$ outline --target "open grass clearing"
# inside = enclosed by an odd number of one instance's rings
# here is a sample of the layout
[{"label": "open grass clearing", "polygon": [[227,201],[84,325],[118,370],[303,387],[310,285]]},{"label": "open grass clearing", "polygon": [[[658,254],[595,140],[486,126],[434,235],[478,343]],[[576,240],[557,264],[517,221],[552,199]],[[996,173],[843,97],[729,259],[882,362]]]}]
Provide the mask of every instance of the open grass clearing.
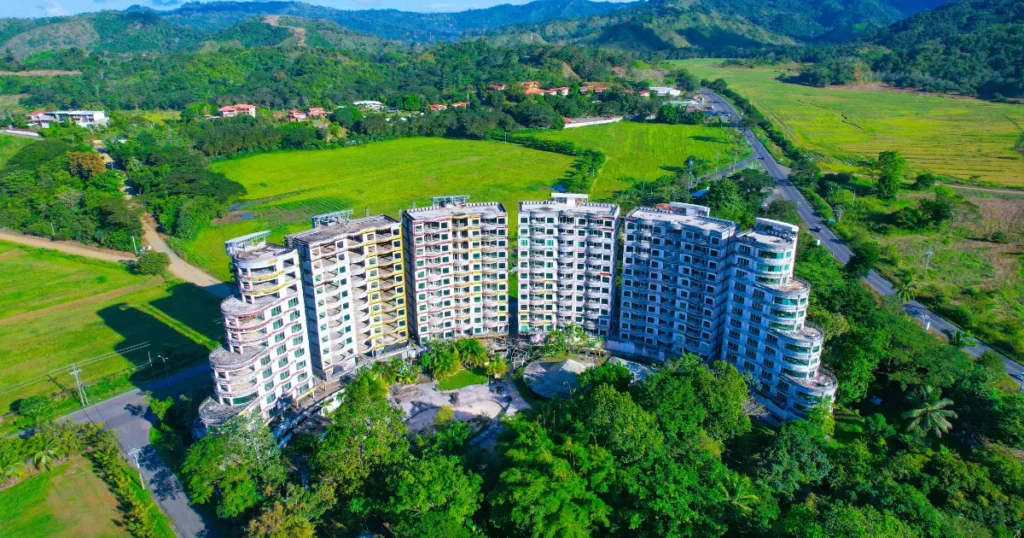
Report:
[{"label": "open grass clearing", "polygon": [[0,134],[0,167],[4,166],[7,160],[21,149],[37,140],[33,139],[14,135]]},{"label": "open grass clearing", "polygon": [[702,78],[722,78],[760,110],[797,145],[817,154],[823,169],[845,172],[885,150],[898,150],[916,171],[926,171],[987,185],[1024,187],[1024,154],[1013,149],[1024,128],[1024,106],[995,103],[975,99],[883,89],[873,85],[868,89],[852,87],[816,88],[780,82],[775,77],[784,72],[793,73],[796,66],[782,67],[747,68],[737,66],[721,67],[721,60],[703,59],[669,62],[674,66],[684,67]]},{"label": "open grass clearing", "polygon": [[713,162],[718,161],[719,168],[732,164],[734,151],[740,161],[750,154],[750,150],[733,128],[629,122],[624,122],[582,127],[559,131],[548,131],[537,133],[537,137],[570,141],[582,147],[604,151],[607,160],[594,184],[591,194],[594,200],[611,200],[616,192],[626,189],[630,183],[622,179],[628,177],[651,180],[667,174],[673,174],[685,166],[685,161],[690,155]]},{"label": "open grass clearing", "polygon": [[[92,464],[86,458],[74,457],[68,461],[58,465],[49,471],[36,474],[5,490],[0,490],[0,533],[6,538],[67,537],[80,538],[103,537],[131,537],[124,527],[117,501],[101,478],[95,474]],[[171,538],[174,534],[166,518],[153,503],[151,507],[156,524],[156,537]]]},{"label": "open grass clearing", "polygon": [[[111,375],[148,364],[150,355],[167,357],[167,370],[172,371],[205,359],[208,350],[215,346],[222,333],[217,300],[194,285],[153,277],[132,275],[122,266],[46,250],[0,242],[0,337],[4,351],[0,356],[0,414],[5,413],[16,400],[36,394],[50,395],[63,391],[74,384],[71,376],[61,371],[74,363],[81,365],[83,382],[90,384]],[[117,390],[114,386],[97,387],[102,393]],[[164,365],[161,360],[157,366],[161,374]]]},{"label": "open grass clearing", "polygon": [[438,381],[437,385],[439,390],[446,391],[457,390],[470,385],[487,384],[488,378],[483,368],[473,369],[474,370],[465,369],[461,370],[454,374]]},{"label": "open grass clearing", "polygon": [[571,167],[572,157],[496,142],[423,138],[409,138],[338,149],[270,153],[214,163],[214,169],[243,184],[248,191],[246,204],[187,242],[175,242],[174,246],[185,258],[223,280],[230,280],[228,260],[223,248],[224,241],[248,233],[270,229],[272,241],[282,241],[285,234],[308,229],[311,215],[346,209],[354,209],[356,217],[384,213],[397,218],[402,209],[429,204],[432,196],[468,194],[473,202],[502,202],[514,220],[518,201],[548,199],[553,187]]}]

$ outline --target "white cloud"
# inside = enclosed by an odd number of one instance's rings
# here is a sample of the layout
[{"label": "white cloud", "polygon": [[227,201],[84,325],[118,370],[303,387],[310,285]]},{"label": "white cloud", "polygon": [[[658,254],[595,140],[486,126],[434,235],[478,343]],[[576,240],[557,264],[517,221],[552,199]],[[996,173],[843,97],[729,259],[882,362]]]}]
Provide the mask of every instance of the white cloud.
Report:
[{"label": "white cloud", "polygon": [[62,16],[67,15],[70,13],[54,0],[45,0],[36,6],[43,12],[44,16]]}]

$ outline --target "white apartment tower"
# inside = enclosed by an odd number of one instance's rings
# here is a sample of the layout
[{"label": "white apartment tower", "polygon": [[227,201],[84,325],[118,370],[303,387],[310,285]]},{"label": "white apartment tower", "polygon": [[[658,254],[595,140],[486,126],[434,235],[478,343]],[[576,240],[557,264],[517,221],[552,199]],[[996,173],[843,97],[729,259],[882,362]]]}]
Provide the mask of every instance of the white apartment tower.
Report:
[{"label": "white apartment tower", "polygon": [[407,277],[411,287],[409,295],[413,331],[419,343],[468,337],[487,338],[506,336],[508,332],[508,223],[505,208],[499,203],[467,203],[468,196],[434,197],[432,206],[403,211],[402,224],[406,240]]},{"label": "white apartment tower", "polygon": [[519,237],[518,256],[519,302],[518,323],[520,333],[527,334],[547,331],[573,324],[581,326],[593,334],[606,337],[610,334],[616,270],[616,236],[619,218],[619,206],[612,204],[590,203],[587,195],[554,193],[551,201],[524,201],[519,204]]},{"label": "white apartment tower", "polygon": [[199,410],[198,435],[204,434],[207,427],[219,425],[242,413],[257,412],[268,422],[313,388],[311,361],[308,344],[298,252],[293,249],[268,243],[269,232],[265,231],[226,241],[226,250],[231,258],[237,284],[236,295],[225,299],[221,306],[226,334],[225,345],[211,352],[209,359],[214,383],[212,396],[202,403]]},{"label": "white apartment tower", "polygon": [[687,352],[694,353],[708,359],[716,357],[720,346],[728,296],[729,245],[738,230],[734,222],[710,217],[708,207],[673,202],[660,208],[636,208],[624,218],[625,237],[620,310],[619,339],[632,353],[659,360],[675,358]]},{"label": "white apartment tower", "polygon": [[824,338],[822,330],[806,322],[806,318],[810,288],[808,283],[793,276],[799,227],[785,223],[766,219],[757,219],[753,229],[738,236],[731,250],[730,299],[726,317],[725,338],[721,357],[742,371],[751,373],[756,381],[751,391],[768,411],[770,420],[777,423],[805,417],[807,411],[824,398],[834,399],[837,386],[836,379],[821,367],[820,357]]},{"label": "white apartment tower", "polygon": [[287,244],[295,250],[301,263],[303,289],[314,373],[328,381],[336,380],[375,360],[397,354],[406,350],[408,342],[403,254],[400,225],[395,219],[383,215],[350,220],[351,210],[312,216],[312,229],[287,236]]}]

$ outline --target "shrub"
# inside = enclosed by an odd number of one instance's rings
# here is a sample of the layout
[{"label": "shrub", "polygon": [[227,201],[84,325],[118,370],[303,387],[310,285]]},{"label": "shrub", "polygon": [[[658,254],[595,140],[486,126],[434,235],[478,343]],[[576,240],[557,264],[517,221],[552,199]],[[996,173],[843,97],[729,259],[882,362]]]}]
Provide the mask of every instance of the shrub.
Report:
[{"label": "shrub", "polygon": [[170,264],[170,258],[168,254],[150,250],[142,253],[133,264],[133,269],[135,273],[143,275],[159,275],[165,272]]}]

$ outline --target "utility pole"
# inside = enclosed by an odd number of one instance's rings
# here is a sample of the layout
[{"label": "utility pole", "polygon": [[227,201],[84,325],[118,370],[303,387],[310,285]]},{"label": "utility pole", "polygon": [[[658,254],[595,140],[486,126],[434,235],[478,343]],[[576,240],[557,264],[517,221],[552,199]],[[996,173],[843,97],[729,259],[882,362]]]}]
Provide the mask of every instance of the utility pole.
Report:
[{"label": "utility pole", "polygon": [[923,280],[927,281],[927,277],[930,264],[930,258],[934,253],[931,249],[927,249],[925,253],[926,260],[924,272],[924,276]]},{"label": "utility pole", "polygon": [[133,447],[129,452],[129,456],[133,458],[136,467],[139,473],[140,485],[145,489],[145,485],[141,469],[139,462],[139,455],[141,451],[138,447]]},{"label": "utility pole", "polygon": [[134,236],[131,236],[132,241],[133,245],[133,252],[136,254],[138,254],[138,250],[136,244]]},{"label": "utility pole", "polygon": [[52,222],[50,222],[51,228],[51,239],[55,238],[55,228]]},{"label": "utility pole", "polygon": [[165,370],[165,380],[168,376],[168,373],[166,363],[167,357],[158,354],[158,358],[162,360],[163,366],[164,372]]},{"label": "utility pole", "polygon": [[692,158],[687,162],[689,163],[688,182],[688,190],[692,190],[694,187],[694,177],[693,170],[694,162]]},{"label": "utility pole", "polygon": [[77,389],[79,396],[80,402],[84,408],[88,403],[86,393],[80,379],[80,375],[81,371],[74,362],[71,369],[70,374],[75,377]]}]

